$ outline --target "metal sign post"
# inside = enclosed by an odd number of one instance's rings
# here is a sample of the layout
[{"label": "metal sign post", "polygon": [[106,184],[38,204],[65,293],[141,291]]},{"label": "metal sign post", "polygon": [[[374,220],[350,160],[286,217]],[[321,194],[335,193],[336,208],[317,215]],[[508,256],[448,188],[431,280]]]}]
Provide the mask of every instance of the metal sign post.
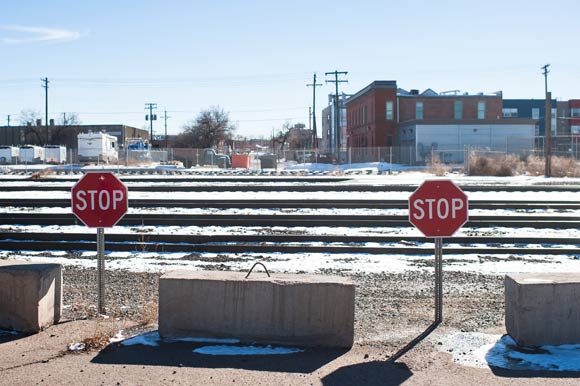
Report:
[{"label": "metal sign post", "polygon": [[442,258],[443,253],[442,246],[442,238],[436,236],[435,241],[435,322],[438,326],[443,320],[443,271],[442,267],[443,263]]},{"label": "metal sign post", "polygon": [[97,227],[97,275],[98,297],[98,314],[105,314],[105,262],[104,258],[105,244],[104,228],[115,226],[128,210],[128,196],[126,187],[112,172],[89,172],[76,183],[71,190],[71,206],[73,212],[87,227]]},{"label": "metal sign post", "polygon": [[98,310],[99,314],[105,314],[105,296],[106,298],[105,289],[105,267],[104,254],[105,242],[104,227],[97,227],[97,271],[98,293]]},{"label": "metal sign post", "polygon": [[433,180],[424,182],[409,198],[409,221],[427,237],[434,237],[435,273],[435,319],[427,329],[392,356],[389,361],[395,361],[424,339],[443,322],[443,255],[442,238],[451,236],[468,221],[468,199],[464,192],[450,180]]}]

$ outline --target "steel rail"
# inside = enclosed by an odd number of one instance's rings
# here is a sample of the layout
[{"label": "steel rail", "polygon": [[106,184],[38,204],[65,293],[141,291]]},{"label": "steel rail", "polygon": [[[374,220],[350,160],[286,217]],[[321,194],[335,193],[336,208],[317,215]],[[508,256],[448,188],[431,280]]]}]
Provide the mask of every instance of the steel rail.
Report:
[{"label": "steel rail", "polygon": [[[226,215],[220,214],[202,215],[180,214],[127,214],[120,220],[119,225],[132,226],[145,226],[149,225],[166,226],[265,226],[296,227],[319,227],[323,226],[336,227],[411,227],[407,216],[377,216],[315,215],[288,215],[284,214],[262,215]],[[563,216],[519,215],[495,216],[472,216],[465,226],[472,227],[552,228],[571,229],[580,228],[580,219],[576,216]],[[29,212],[31,213],[0,213],[0,224],[25,225],[83,225],[72,213],[52,214]]]},{"label": "steel rail", "polygon": [[[317,184],[285,184],[279,183],[275,185],[251,185],[231,184],[227,185],[205,184],[165,184],[161,182],[146,186],[132,185],[133,181],[126,184],[129,191],[142,192],[332,192],[414,192],[418,186],[410,185],[344,184],[340,183],[332,184],[325,183]],[[498,186],[488,186],[458,185],[462,190],[468,192],[580,192],[580,185],[545,185],[523,186],[514,185]],[[41,182],[31,181],[31,185],[23,185],[4,183],[0,186],[0,192],[41,191],[71,191],[72,183],[53,185]]]},{"label": "steel rail", "polygon": [[[178,252],[201,253],[312,253],[379,254],[390,255],[394,254],[411,255],[432,255],[433,247],[389,246],[341,245],[273,244],[266,245],[257,243],[230,244],[226,243],[218,244],[151,243],[111,242],[108,236],[105,245],[105,250],[111,251],[146,252]],[[576,256],[580,254],[578,248],[522,247],[479,247],[468,246],[464,247],[448,247],[444,248],[446,254],[499,254],[522,255],[565,255]],[[37,251],[48,251],[52,250],[61,251],[96,250],[96,241],[85,242],[73,241],[50,241],[20,240],[16,241],[0,240],[0,249],[18,251],[32,250]]]},{"label": "steel rail", "polygon": [[[375,199],[355,200],[332,200],[310,199],[276,200],[277,199],[259,200],[237,199],[160,199],[129,199],[129,208],[154,208],[163,207],[186,208],[336,208],[355,209],[359,208],[380,209],[408,209],[408,200]],[[540,209],[571,210],[580,209],[580,202],[563,201],[481,200],[470,200],[469,205],[470,209],[522,209],[527,210]],[[0,198],[0,207],[17,207],[21,208],[58,207],[66,208],[71,206],[71,199],[45,198],[16,198]]]},{"label": "steel rail", "polygon": [[[196,244],[219,243],[305,243],[309,242],[340,243],[344,244],[353,243],[404,243],[409,244],[432,243],[434,239],[422,236],[378,235],[358,235],[292,234],[257,234],[253,235],[239,234],[200,234],[202,235],[139,233],[137,229],[135,233],[107,233],[107,241],[118,243],[122,242],[143,243],[183,243]],[[455,236],[446,239],[448,244],[483,244],[497,246],[508,244],[520,245],[525,244],[548,245],[580,245],[580,238],[564,237],[510,237],[504,236],[500,237],[480,236]],[[14,231],[0,232],[0,241],[40,241],[61,242],[66,241],[89,242],[95,241],[93,232],[72,233],[26,232]]]}]

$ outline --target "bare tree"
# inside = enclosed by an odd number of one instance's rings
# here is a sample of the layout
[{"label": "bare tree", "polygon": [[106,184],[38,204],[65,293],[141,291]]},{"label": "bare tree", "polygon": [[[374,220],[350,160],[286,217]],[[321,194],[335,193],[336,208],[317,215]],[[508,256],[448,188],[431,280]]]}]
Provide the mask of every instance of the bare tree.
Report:
[{"label": "bare tree", "polygon": [[183,126],[183,131],[177,136],[176,145],[178,146],[198,148],[211,148],[231,139],[235,130],[235,126],[230,123],[228,113],[218,106],[213,106],[208,109],[200,112],[196,119]]},{"label": "bare tree", "polygon": [[70,148],[76,147],[77,141],[77,137],[81,129],[80,126],[81,122],[77,113],[63,113],[63,116],[59,120],[57,125],[50,127],[51,139],[52,143],[55,144],[65,145]]},{"label": "bare tree", "polygon": [[280,145],[280,150],[283,151],[287,142],[290,149],[302,149],[308,147],[310,147],[305,139],[308,139],[308,130],[305,129],[305,124],[301,123],[297,123],[293,125],[288,122],[285,122],[282,127],[282,128],[274,138],[274,142]]},{"label": "bare tree", "polygon": [[41,145],[45,143],[46,137],[46,129],[42,125],[38,125],[38,121],[40,118],[40,112],[30,109],[25,109],[20,112],[19,119],[20,124],[25,127],[24,136],[25,134],[25,143],[33,145]]}]

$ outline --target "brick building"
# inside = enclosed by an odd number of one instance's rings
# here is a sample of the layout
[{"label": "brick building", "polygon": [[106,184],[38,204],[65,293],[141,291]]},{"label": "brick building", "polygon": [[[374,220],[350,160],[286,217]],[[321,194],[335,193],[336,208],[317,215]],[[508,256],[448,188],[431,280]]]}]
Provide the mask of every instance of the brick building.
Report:
[{"label": "brick building", "polygon": [[375,81],[349,98],[346,103],[347,114],[347,142],[349,147],[354,148],[377,147],[388,147],[393,146],[396,126],[398,119],[398,114],[396,106],[397,100],[397,88],[396,81]]},{"label": "brick building", "polygon": [[441,160],[445,162],[462,162],[464,157],[463,148],[468,147],[498,149],[517,153],[534,149],[535,122],[530,119],[503,118],[501,92],[485,95],[481,93],[476,95],[462,94],[457,91],[438,93],[429,89],[420,94],[418,90],[407,91],[397,87],[396,81],[375,81],[352,96],[347,102],[347,131],[352,162],[385,160],[388,155],[392,159],[393,148],[397,149],[394,161],[413,164],[428,162],[434,152],[441,154]]},{"label": "brick building", "polygon": [[564,118],[569,118],[568,123],[570,133],[577,136],[580,135],[580,100],[576,99],[574,100],[569,100],[569,117],[565,116]]}]

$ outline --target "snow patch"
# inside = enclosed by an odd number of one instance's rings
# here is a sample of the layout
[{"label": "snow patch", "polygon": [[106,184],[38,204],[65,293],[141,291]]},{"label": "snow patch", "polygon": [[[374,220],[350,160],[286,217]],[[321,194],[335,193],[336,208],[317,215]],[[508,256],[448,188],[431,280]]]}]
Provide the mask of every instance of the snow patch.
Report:
[{"label": "snow patch", "polygon": [[580,371],[580,344],[571,345],[528,347],[519,346],[509,335],[498,335],[470,332],[462,332],[449,335],[442,340],[439,350],[451,354],[454,362],[466,366],[481,368],[496,367],[511,370],[556,371]]},{"label": "snow patch", "polygon": [[214,346],[204,346],[193,350],[193,353],[208,355],[221,356],[248,355],[280,355],[297,353],[305,351],[303,349],[282,347],[262,346],[241,346],[219,345]]}]

